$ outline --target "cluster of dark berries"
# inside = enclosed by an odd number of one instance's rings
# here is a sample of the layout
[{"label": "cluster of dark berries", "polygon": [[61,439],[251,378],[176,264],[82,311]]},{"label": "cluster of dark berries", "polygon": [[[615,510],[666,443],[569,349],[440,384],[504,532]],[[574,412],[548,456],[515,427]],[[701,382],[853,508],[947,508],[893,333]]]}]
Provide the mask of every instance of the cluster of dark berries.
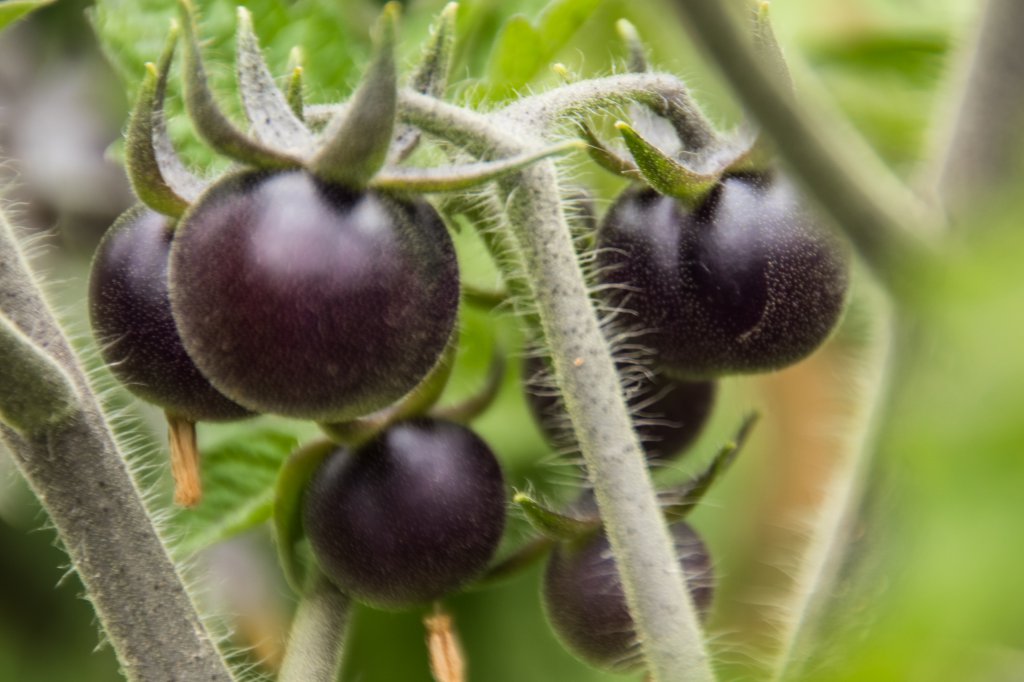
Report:
[{"label": "cluster of dark berries", "polygon": [[[238,79],[250,129],[243,133],[223,114],[207,86],[192,6],[182,0],[185,101],[198,134],[240,167],[211,182],[192,174],[174,153],[163,121],[163,102],[177,29],[158,65],[150,65],[129,130],[126,162],[141,204],[121,217],[102,241],[95,258],[90,288],[91,320],[104,358],[117,378],[138,396],[163,408],[169,419],[179,503],[195,504],[199,494],[194,424],[270,414],[319,422],[333,443],[294,455],[282,476],[293,499],[277,499],[275,514],[292,510],[323,574],[357,600],[388,610],[417,606],[463,587],[487,571],[506,525],[505,483],[499,463],[488,446],[464,424],[487,407],[502,376],[462,409],[435,408],[449,373],[460,293],[457,257],[444,220],[421,193],[465,189],[564,149],[442,169],[398,168],[420,141],[417,131],[396,124],[397,78],[393,54],[395,6],[389,4],[378,27],[376,55],[356,93],[318,128],[306,114],[299,86],[280,92],[262,58],[246,11],[239,14]],[[633,410],[635,430],[650,463],[669,463],[695,443],[711,412],[721,376],[775,370],[798,361],[820,346],[836,326],[846,299],[848,266],[844,249],[817,225],[785,178],[772,168],[759,141],[732,152],[700,129],[699,113],[687,108],[672,125],[680,135],[665,149],[624,123],[618,125],[632,158],[618,157],[581,124],[599,162],[637,182],[618,197],[589,241],[603,307],[620,313],[610,332],[646,349],[643,365],[620,357],[625,398]],[[550,555],[543,597],[552,626],[570,649],[594,665],[622,672],[642,665],[632,620],[593,495],[588,490],[567,513],[552,511],[522,493],[515,499],[545,536]],[[702,473],[663,495],[665,513],[697,612],[707,614],[714,584],[709,551],[685,518],[735,456],[750,430],[752,419]],[[539,424],[554,446],[571,450],[574,441],[560,393],[547,391],[548,360],[536,357],[523,368],[528,399]],[[443,14],[411,86],[436,96],[445,90],[455,7]],[[279,547],[289,556],[296,538],[278,534]]]},{"label": "cluster of dark berries", "polygon": [[[347,594],[382,608],[403,608],[428,602],[464,585],[485,570],[502,536],[506,511],[505,481],[499,464],[489,447],[466,426],[429,414],[448,374],[460,293],[459,269],[447,226],[432,205],[413,192],[426,176],[434,189],[444,189],[444,175],[391,170],[391,164],[407,156],[419,138],[395,124],[396,77],[393,54],[395,6],[387,8],[378,27],[376,58],[358,92],[318,139],[304,120],[301,103],[280,93],[261,59],[246,11],[239,15],[239,81],[251,129],[243,134],[220,112],[207,88],[191,6],[183,2],[185,94],[195,127],[212,147],[247,167],[210,182],[192,175],[173,153],[162,119],[163,98],[178,31],[174,30],[160,64],[150,67],[130,127],[126,160],[141,204],[123,215],[102,240],[94,260],[90,288],[91,322],[103,356],[115,376],[139,397],[164,409],[170,422],[178,502],[195,505],[199,496],[194,424],[268,414],[315,421],[340,442],[310,479],[303,503],[304,528],[321,570]],[[445,12],[428,50],[450,52],[452,12]],[[447,77],[447,64],[425,59],[433,71],[418,74],[420,88],[429,92]],[[525,162],[473,167],[480,182]],[[466,177],[454,168],[460,187]]]}]

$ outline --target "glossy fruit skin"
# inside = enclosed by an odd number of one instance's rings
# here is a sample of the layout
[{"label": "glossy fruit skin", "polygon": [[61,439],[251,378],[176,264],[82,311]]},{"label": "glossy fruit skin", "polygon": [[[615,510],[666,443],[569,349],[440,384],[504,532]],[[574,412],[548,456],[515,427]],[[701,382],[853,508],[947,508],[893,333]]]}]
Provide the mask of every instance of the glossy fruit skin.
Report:
[{"label": "glossy fruit skin", "polygon": [[103,358],[116,378],[138,397],[162,407],[170,414],[193,421],[227,421],[251,416],[251,412],[228,399],[216,390],[198,370],[183,346],[171,313],[167,274],[174,227],[169,219],[140,205],[127,210],[105,234],[94,256],[89,286],[89,312],[94,335]]},{"label": "glossy fruit skin", "polygon": [[[717,383],[713,381],[677,381],[660,373],[653,373],[635,388],[628,400],[633,414],[634,425],[648,461],[652,463],[666,463],[672,461],[697,439],[711,414],[717,392]],[[530,355],[523,363],[523,388],[532,416],[549,443],[556,448],[571,448],[574,440],[563,402],[549,387],[544,387],[541,378],[550,372],[544,359]]]},{"label": "glossy fruit skin", "polygon": [[661,367],[678,378],[698,378],[776,370],[806,357],[826,340],[842,315],[848,288],[848,257],[845,249],[825,228],[816,224],[804,209],[792,186],[782,178],[766,175],[726,176],[697,209],[690,212],[674,198],[664,197],[647,188],[630,188],[620,195],[605,217],[598,236],[599,260],[606,283],[624,285],[629,289],[614,291],[611,301],[635,311],[634,325],[651,331],[640,340],[654,350]]},{"label": "glossy fruit skin", "polygon": [[383,408],[413,389],[438,360],[454,329],[459,296],[459,277],[454,247],[438,214],[427,202],[373,191],[354,191],[318,180],[303,170],[278,172],[249,172],[227,177],[208,190],[184,216],[172,250],[170,275],[172,308],[187,351],[210,381],[226,395],[254,410],[325,422],[345,420]]},{"label": "glossy fruit skin", "polygon": [[[549,559],[542,589],[544,607],[551,627],[567,649],[583,661],[599,669],[620,673],[637,671],[643,664],[642,655],[608,540],[603,533],[599,532],[573,543],[559,543]],[[669,528],[686,577],[691,598],[702,620],[706,618],[710,608],[714,590],[714,576],[709,553],[702,540],[688,524],[676,523]]]},{"label": "glossy fruit skin", "polygon": [[358,450],[339,449],[328,458],[311,481],[304,499],[304,527],[321,569],[338,587],[360,601],[382,609],[399,610],[427,603],[465,585],[487,567],[501,539],[506,517],[505,483],[500,465],[487,444],[466,427],[450,422],[425,418],[397,423]]}]

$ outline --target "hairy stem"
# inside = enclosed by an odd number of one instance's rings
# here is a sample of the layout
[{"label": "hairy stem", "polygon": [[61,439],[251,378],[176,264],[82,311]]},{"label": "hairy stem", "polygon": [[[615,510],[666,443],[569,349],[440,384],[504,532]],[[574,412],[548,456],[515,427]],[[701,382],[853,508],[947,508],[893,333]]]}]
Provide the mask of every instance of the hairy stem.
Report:
[{"label": "hairy stem", "polygon": [[127,678],[144,682],[183,680],[230,682],[232,675],[200,620],[193,603],[152,522],[84,374],[66,338],[48,308],[21,252],[5,216],[0,212],[0,312],[44,353],[51,357],[75,385],[77,398],[65,416],[45,428],[24,436],[0,424],[0,437],[10,450],[17,465],[46,510],[87,591]]},{"label": "hairy stem", "polygon": [[1024,23],[1024,4],[1015,0],[988,0],[976,38],[968,47],[961,74],[962,86],[948,134],[940,142],[945,146],[937,167],[937,195],[954,214],[965,208],[982,193],[1001,186],[1007,179],[1017,177],[1013,172],[1020,167],[1024,126],[1024,52],[1019,45],[1019,29]]},{"label": "hairy stem", "polygon": [[[649,670],[657,682],[707,682],[714,679],[695,611],[659,508],[641,447],[636,437],[607,341],[603,337],[573,248],[558,189],[560,181],[552,162],[540,162],[500,185],[507,197],[506,209],[536,301],[541,326],[552,357],[556,379],[562,391],[588,470]],[[486,117],[440,103],[434,99],[406,92],[402,96],[401,115],[410,123],[484,157],[521,153],[525,146],[541,146],[542,140],[528,128],[504,124],[500,129]]]},{"label": "hairy stem", "polygon": [[350,613],[350,600],[321,575],[315,581],[313,586],[301,600],[293,622],[284,660],[278,678],[279,682],[333,682],[337,679],[343,656],[346,628]]},{"label": "hairy stem", "polygon": [[590,113],[597,109],[637,103],[645,105],[656,113],[669,119],[676,128],[685,149],[697,152],[720,141],[717,132],[693,100],[688,89],[678,78],[667,74],[647,73],[634,73],[576,82],[541,94],[523,98],[495,114],[525,123],[535,130],[547,132],[558,123]]},{"label": "hairy stem", "polygon": [[922,266],[929,262],[932,249],[920,234],[919,225],[937,222],[923,204],[888,172],[863,140],[847,128],[837,133],[835,116],[827,117],[811,109],[807,100],[798,104],[755,52],[752,43],[732,19],[726,3],[697,0],[676,0],[675,4],[696,41],[701,44],[732,87],[735,94],[775,143],[775,150],[810,194],[850,239],[873,271],[892,290],[903,295],[919,285]]}]

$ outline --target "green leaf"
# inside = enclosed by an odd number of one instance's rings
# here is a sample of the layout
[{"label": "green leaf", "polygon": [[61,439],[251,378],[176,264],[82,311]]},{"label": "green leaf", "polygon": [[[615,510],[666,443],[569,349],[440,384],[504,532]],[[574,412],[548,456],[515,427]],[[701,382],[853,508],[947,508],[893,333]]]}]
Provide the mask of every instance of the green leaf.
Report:
[{"label": "green leaf", "polygon": [[50,4],[55,0],[16,0],[14,1],[4,2],[0,3],[0,31],[4,30],[11,24],[33,11]]},{"label": "green leaf", "polygon": [[492,52],[488,72],[491,83],[493,97],[502,98],[510,97],[546,68],[553,57],[572,37],[580,27],[591,15],[601,0],[553,0],[545,8],[535,24],[522,15],[517,15],[510,18],[503,28]]},{"label": "green leaf", "polygon": [[541,37],[527,17],[517,14],[508,20],[495,44],[489,69],[490,79],[495,85],[507,87],[510,91],[528,82],[539,70],[543,64],[545,52]]},{"label": "green leaf", "polygon": [[173,549],[176,556],[182,559],[190,557],[199,551],[250,529],[269,520],[272,514],[274,487],[278,473],[289,452],[293,451],[298,443],[295,434],[282,429],[269,428],[242,430],[231,438],[202,452],[201,468],[204,490],[203,500],[194,508],[175,515],[173,535],[181,538]]},{"label": "green leaf", "polygon": [[591,16],[602,0],[555,0],[548,5],[542,13],[539,23],[539,30],[542,39],[551,56],[569,40],[586,20]]},{"label": "green leaf", "polygon": [[304,446],[293,453],[281,469],[276,481],[273,504],[273,519],[279,559],[287,581],[297,593],[302,593],[305,584],[301,560],[297,553],[297,545],[303,536],[301,513],[302,507],[302,497],[309,481],[326,457],[340,447],[329,440],[318,440]]}]

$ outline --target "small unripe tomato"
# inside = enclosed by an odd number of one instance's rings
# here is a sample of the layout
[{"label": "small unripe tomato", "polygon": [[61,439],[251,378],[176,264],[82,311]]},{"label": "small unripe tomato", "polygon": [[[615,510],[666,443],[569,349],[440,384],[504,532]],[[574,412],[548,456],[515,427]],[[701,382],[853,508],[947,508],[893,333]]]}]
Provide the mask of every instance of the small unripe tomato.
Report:
[{"label": "small unripe tomato", "polygon": [[185,347],[200,369],[219,390],[241,404],[258,411],[326,422],[345,420],[383,408],[413,389],[437,362],[453,331],[459,297],[459,275],[453,244],[440,217],[426,201],[369,190],[357,191],[319,180],[303,170],[279,172],[249,172],[227,177],[210,188],[184,216],[172,249],[170,278],[172,307]]},{"label": "small unripe tomato", "polygon": [[620,286],[610,294],[614,303],[635,312],[632,323],[646,332],[640,340],[654,350],[660,366],[678,378],[694,378],[776,370],[802,359],[819,347],[834,329],[843,311],[848,285],[847,251],[808,215],[791,185],[785,179],[762,175],[726,176],[696,210],[688,210],[678,201],[645,188],[629,188],[616,201],[605,218],[598,236],[599,260],[605,283]]},{"label": "small unripe tomato", "polygon": [[[599,669],[620,673],[633,672],[643,666],[642,653],[607,536],[598,532],[577,542],[560,542],[550,557],[543,585],[543,602],[549,623],[566,648],[581,660]],[[681,566],[686,576],[690,596],[701,618],[705,618],[710,608],[714,587],[714,575],[708,550],[698,535],[687,523],[676,523],[669,528]]]},{"label": "small unripe tomato", "polygon": [[323,572],[342,590],[362,602],[384,609],[403,609],[426,603],[460,588],[481,573],[489,563],[502,536],[506,514],[505,484],[500,465],[486,443],[464,426],[445,421],[424,418],[394,424],[376,438],[354,451],[342,447],[329,456],[309,484],[304,501],[304,526],[314,554]]},{"label": "small unripe tomato", "polygon": [[196,367],[183,346],[172,315],[168,289],[168,260],[174,233],[172,221],[140,205],[125,212],[106,233],[94,256],[89,287],[89,307],[91,324],[101,355],[115,377],[137,396],[162,407],[170,414],[192,421],[219,421],[239,419],[251,415],[250,411],[233,402],[215,389]]}]

